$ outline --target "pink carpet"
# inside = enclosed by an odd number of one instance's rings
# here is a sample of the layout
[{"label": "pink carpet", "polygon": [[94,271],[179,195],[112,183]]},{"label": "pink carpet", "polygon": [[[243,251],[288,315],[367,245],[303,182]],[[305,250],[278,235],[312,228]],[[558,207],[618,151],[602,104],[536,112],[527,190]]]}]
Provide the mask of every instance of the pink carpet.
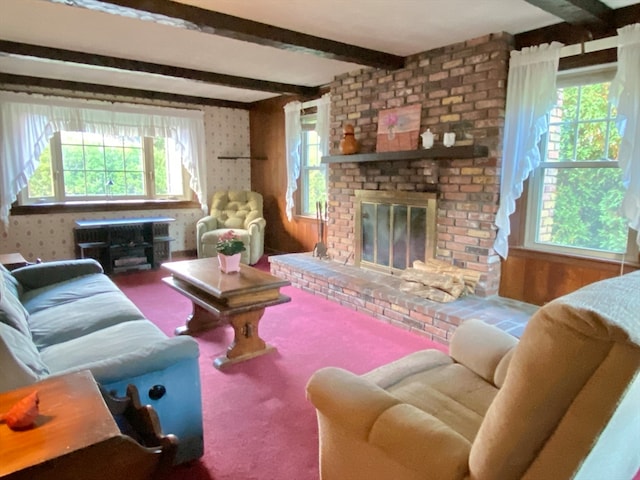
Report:
[{"label": "pink carpet", "polygon": [[[170,480],[318,480],[318,446],[315,410],[305,397],[305,386],[312,373],[323,366],[335,365],[361,373],[417,350],[427,348],[447,349],[425,338],[389,325],[292,287],[286,287],[281,291],[292,298],[292,302],[267,308],[260,324],[260,335],[278,351],[230,367],[223,374],[212,366],[213,360],[225,351],[233,336],[230,326],[210,331],[198,337],[202,385],[205,453],[200,461],[176,468]],[[115,276],[114,280],[139,308],[168,335],[172,335],[175,327],[183,324],[191,309],[190,301],[159,281],[166,273],[161,270],[131,273]],[[259,268],[268,269],[266,262],[260,262]]]},{"label": "pink carpet", "polygon": [[[357,373],[361,373],[417,350],[427,348],[447,349],[425,338],[397,328],[292,287],[285,287],[282,292],[293,298],[291,302],[266,309],[260,324],[260,336],[279,351],[232,366],[223,373],[212,367],[213,360],[225,351],[233,336],[230,326],[210,331],[198,337],[203,404],[205,453],[199,461],[176,467],[168,480],[318,480],[318,444],[315,411],[305,398],[305,386],[312,373],[323,366],[339,366]],[[139,308],[168,335],[172,335],[175,327],[180,326],[191,311],[191,302],[159,281],[166,273],[160,270],[131,273],[115,276],[114,280]],[[268,263],[262,260],[256,267],[268,271]],[[640,472],[632,479],[640,480]]]}]

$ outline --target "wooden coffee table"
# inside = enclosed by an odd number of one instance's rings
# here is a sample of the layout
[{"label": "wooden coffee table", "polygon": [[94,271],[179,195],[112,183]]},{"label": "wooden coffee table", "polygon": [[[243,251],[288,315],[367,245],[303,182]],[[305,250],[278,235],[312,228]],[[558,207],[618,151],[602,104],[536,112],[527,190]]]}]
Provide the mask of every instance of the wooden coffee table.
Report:
[{"label": "wooden coffee table", "polygon": [[188,317],[185,325],[176,329],[176,335],[188,334],[193,335],[230,323],[234,330],[234,338],[225,355],[215,359],[214,366],[219,369],[276,350],[273,346],[268,345],[259,337],[258,325],[266,307],[291,301],[290,297],[280,293],[280,287],[291,285],[289,281],[284,280],[246,265],[241,265],[240,272],[225,274],[220,271],[217,258],[209,258],[163,263],[162,267],[170,272],[171,276],[162,279],[165,283],[191,300],[193,305],[192,314]]}]

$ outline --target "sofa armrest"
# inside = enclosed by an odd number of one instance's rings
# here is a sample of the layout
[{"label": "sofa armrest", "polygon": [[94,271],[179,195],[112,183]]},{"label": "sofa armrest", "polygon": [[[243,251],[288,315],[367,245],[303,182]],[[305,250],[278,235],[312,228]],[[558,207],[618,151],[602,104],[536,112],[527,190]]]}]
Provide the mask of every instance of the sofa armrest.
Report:
[{"label": "sofa armrest", "polygon": [[46,262],[22,267],[12,271],[12,275],[16,278],[25,289],[30,290],[40,288],[57,283],[72,279],[80,276],[92,274],[100,274],[104,273],[101,264],[94,259],[78,259],[74,260],[66,260]]},{"label": "sofa armrest", "polygon": [[196,362],[199,355],[198,343],[191,337],[179,336],[181,337],[173,337],[147,345],[123,355],[81,365],[62,371],[55,372],[56,375],[64,374],[86,369],[90,369],[97,382],[103,384],[108,384],[127,378],[134,378],[155,371],[160,371],[168,368],[182,360],[191,358]]},{"label": "sofa armrest", "polygon": [[264,231],[264,230],[266,226],[266,221],[264,218],[260,217],[252,220],[248,222],[245,228],[249,231],[251,235],[260,231]]},{"label": "sofa armrest", "polygon": [[433,416],[411,405],[403,403],[398,399],[373,383],[341,368],[327,367],[314,372],[307,385],[307,397],[324,417],[359,440],[367,442],[381,450],[396,462],[416,472],[429,472],[429,478],[463,479],[468,472],[468,459],[471,446],[470,442],[461,435]]},{"label": "sofa armrest", "polygon": [[366,440],[373,426],[382,412],[399,403],[400,401],[376,385],[352,373],[340,368],[332,367],[325,367],[315,372],[310,379],[306,387],[307,397],[319,412],[347,430],[360,439]]},{"label": "sofa armrest", "polygon": [[208,231],[214,230],[218,228],[218,221],[216,217],[209,215],[198,220],[197,225],[197,238],[199,238]]},{"label": "sofa armrest", "polygon": [[487,324],[480,320],[471,319],[462,323],[455,331],[450,343],[450,356],[457,362],[465,366],[492,384],[496,385],[496,371],[501,361],[517,344],[518,340],[514,337],[494,326]]}]

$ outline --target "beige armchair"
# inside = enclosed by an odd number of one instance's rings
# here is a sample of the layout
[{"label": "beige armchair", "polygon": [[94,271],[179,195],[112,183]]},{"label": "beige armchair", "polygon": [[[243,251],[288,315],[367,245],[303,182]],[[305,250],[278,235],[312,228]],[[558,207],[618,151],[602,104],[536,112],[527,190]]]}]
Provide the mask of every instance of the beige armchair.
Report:
[{"label": "beige armchair", "polygon": [[500,330],[477,320],[466,321],[454,332],[449,355],[435,350],[420,351],[360,376],[332,366],[315,372],[308,384],[306,393],[318,412],[321,480],[415,480],[434,479],[502,480],[631,479],[640,467],[640,293],[640,271],[587,286],[542,307],[530,320],[519,342]]},{"label": "beige armchair", "polygon": [[197,222],[197,250],[198,258],[211,257],[217,256],[216,245],[219,236],[231,229],[242,240],[246,248],[241,257],[241,263],[252,265],[258,262],[264,252],[264,234],[266,222],[263,216],[263,198],[261,194],[250,191],[222,191],[214,194],[211,203],[210,214]]}]

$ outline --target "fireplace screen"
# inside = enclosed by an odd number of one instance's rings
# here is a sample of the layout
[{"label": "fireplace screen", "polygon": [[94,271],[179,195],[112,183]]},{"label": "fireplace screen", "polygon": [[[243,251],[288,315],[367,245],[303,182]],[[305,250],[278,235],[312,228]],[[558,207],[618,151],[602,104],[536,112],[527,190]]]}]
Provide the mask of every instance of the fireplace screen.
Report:
[{"label": "fireplace screen", "polygon": [[436,209],[436,193],[373,191],[356,191],[356,265],[392,273],[403,270],[412,265],[414,260],[426,260],[434,257],[435,249]]}]

